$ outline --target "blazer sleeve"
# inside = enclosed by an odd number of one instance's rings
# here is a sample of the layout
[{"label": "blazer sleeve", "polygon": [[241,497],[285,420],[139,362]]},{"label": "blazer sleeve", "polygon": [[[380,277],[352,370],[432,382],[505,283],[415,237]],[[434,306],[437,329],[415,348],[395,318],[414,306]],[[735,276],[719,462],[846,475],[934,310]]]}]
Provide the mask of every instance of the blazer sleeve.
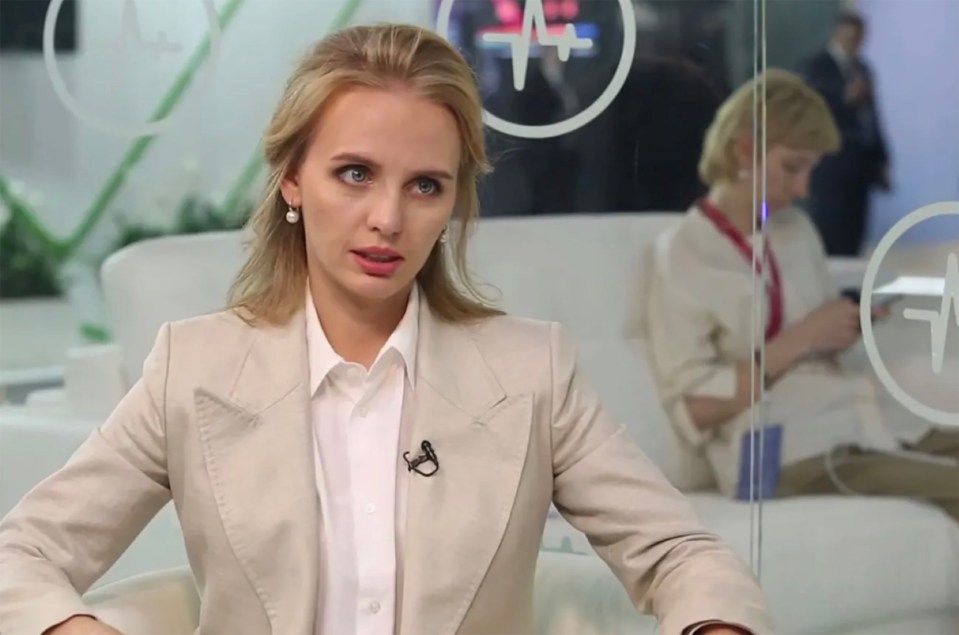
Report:
[{"label": "blazer sleeve", "polygon": [[143,377],[121,401],[103,425],[89,436],[61,469],[32,489],[0,523],[0,634],[37,635],[72,616],[91,613],[80,597],[119,557],[128,546],[171,497],[166,467],[165,396],[169,362],[170,326],[164,325],[144,366]]},{"label": "blazer sleeve", "polygon": [[639,611],[653,614],[660,621],[662,635],[679,635],[702,623],[720,622],[738,626],[756,635],[773,632],[766,599],[749,569],[729,548],[699,523],[688,501],[629,439],[623,427],[614,423],[599,402],[597,396],[578,373],[574,345],[558,325],[553,324],[551,336],[552,431],[555,506],[568,522],[586,535],[595,551],[615,573]]}]

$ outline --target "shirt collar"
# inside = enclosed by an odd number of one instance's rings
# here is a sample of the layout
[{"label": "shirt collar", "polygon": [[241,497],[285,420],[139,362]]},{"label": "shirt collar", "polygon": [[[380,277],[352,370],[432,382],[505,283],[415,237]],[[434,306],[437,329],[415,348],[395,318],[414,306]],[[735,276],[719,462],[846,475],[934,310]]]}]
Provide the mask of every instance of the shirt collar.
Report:
[{"label": "shirt collar", "polygon": [[[311,292],[307,286],[305,297],[306,334],[309,369],[310,393],[314,394],[331,370],[345,360],[333,349],[324,332],[316,311]],[[418,321],[420,297],[418,285],[414,284],[411,291],[404,316],[379,352],[371,368],[376,365],[385,354],[393,350],[401,356],[411,386],[415,386],[416,354],[418,335]]]},{"label": "shirt collar", "polygon": [[843,73],[845,73],[851,61],[851,57],[836,41],[830,41],[827,50],[836,62]]}]

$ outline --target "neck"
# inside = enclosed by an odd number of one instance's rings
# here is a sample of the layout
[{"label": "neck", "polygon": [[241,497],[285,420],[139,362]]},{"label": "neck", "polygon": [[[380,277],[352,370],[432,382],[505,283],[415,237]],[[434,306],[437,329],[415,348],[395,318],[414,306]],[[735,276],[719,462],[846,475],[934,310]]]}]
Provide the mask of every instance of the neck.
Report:
[{"label": "neck", "polygon": [[852,52],[839,40],[833,39],[830,44],[834,47],[844,55],[850,58],[854,57],[854,53]]},{"label": "neck", "polygon": [[405,314],[409,297],[409,290],[387,299],[379,301],[359,301],[341,289],[312,276],[309,283],[315,309],[322,328],[333,350],[346,361],[360,364],[369,369],[378,354]]},{"label": "neck", "polygon": [[732,225],[745,235],[751,235],[759,223],[759,219],[753,214],[753,195],[750,186],[752,182],[738,183],[723,182],[714,185],[707,195],[707,199],[728,218]]}]

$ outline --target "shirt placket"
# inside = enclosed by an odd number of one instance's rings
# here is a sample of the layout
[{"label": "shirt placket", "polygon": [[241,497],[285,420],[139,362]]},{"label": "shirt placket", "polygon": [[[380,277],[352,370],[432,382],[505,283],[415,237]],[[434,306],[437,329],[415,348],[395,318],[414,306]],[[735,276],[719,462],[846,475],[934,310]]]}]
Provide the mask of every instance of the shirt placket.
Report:
[{"label": "shirt placket", "polygon": [[389,450],[390,444],[385,442],[384,436],[391,433],[391,424],[383,418],[389,398],[384,368],[375,366],[357,387],[355,403],[348,424],[350,443],[350,469],[353,486],[353,515],[356,546],[363,545],[357,552],[358,589],[356,611],[357,634],[386,632],[393,617],[395,566],[394,502],[392,494],[395,486],[395,458]]}]

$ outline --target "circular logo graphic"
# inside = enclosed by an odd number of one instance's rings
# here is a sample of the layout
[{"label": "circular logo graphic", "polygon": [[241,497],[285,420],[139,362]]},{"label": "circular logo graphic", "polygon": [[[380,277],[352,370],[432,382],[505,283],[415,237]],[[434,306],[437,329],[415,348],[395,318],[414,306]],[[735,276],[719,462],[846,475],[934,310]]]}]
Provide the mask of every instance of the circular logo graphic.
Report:
[{"label": "circular logo graphic", "polygon": [[[906,392],[892,376],[882,359],[877,346],[872,326],[872,294],[879,268],[892,246],[907,230],[927,220],[942,216],[959,216],[959,202],[942,202],[926,206],[909,214],[894,225],[888,233],[881,239],[867,265],[862,287],[860,305],[860,320],[865,350],[880,381],[895,399],[912,413],[932,423],[948,426],[959,426],[959,413],[940,410],[923,403]],[[905,313],[907,319],[929,320],[934,334],[938,331],[939,335],[932,338],[931,354],[934,369],[945,351],[937,350],[937,340],[944,342],[945,329],[953,311],[959,316],[959,269],[956,254],[951,254],[948,260],[941,311],[931,312],[907,309]]]},{"label": "circular logo graphic", "polygon": [[[531,139],[542,139],[555,137],[570,133],[587,124],[600,115],[613,101],[625,83],[631,67],[636,45],[635,17],[631,0],[618,0],[623,20],[623,43],[620,61],[608,86],[592,104],[582,111],[566,120],[544,125],[526,125],[508,121],[493,114],[484,108],[484,122],[493,129],[512,136]],[[542,0],[528,0],[523,18],[524,29],[521,34],[513,36],[513,54],[528,58],[532,35],[529,28],[532,24],[540,40],[546,40]],[[449,23],[454,0],[442,0],[437,17],[436,30],[445,39],[449,40]],[[570,48],[579,48],[572,25],[568,25],[564,36],[553,36],[553,45],[559,49],[562,59]],[[514,60],[514,74],[519,69],[525,70],[525,65]],[[539,16],[539,21],[533,16]]]},{"label": "circular logo graphic", "polygon": [[[126,126],[110,122],[92,113],[77,100],[68,90],[59,69],[55,54],[54,43],[54,34],[57,21],[64,0],[52,0],[45,17],[43,33],[43,52],[45,65],[55,93],[67,109],[82,121],[91,126],[113,135],[125,138],[135,138],[156,135],[168,129],[174,122],[177,112],[181,109],[176,109],[161,119],[138,125]],[[213,0],[201,0],[210,26],[208,65],[204,71],[206,81],[202,82],[201,88],[208,89],[212,85],[208,80],[212,74],[215,61],[219,53],[220,35],[218,15]],[[137,20],[135,0],[124,0],[122,25],[122,43],[143,43]]]}]

